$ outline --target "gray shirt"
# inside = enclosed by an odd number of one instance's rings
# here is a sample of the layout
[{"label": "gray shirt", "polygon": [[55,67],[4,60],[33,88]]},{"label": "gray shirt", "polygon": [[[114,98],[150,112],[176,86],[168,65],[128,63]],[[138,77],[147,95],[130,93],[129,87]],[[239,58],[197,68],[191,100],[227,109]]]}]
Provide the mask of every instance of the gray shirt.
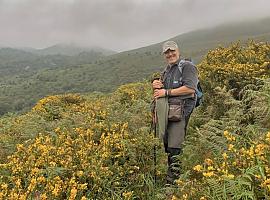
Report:
[{"label": "gray shirt", "polygon": [[[163,80],[164,88],[167,89],[173,89],[178,88],[182,86],[186,86],[187,87],[195,90],[197,89],[198,79],[198,71],[196,67],[192,62],[186,61],[185,62],[185,63],[181,65],[182,69],[182,76],[180,71],[178,68],[178,63],[181,61],[179,60],[176,64],[172,65],[168,65],[163,73]],[[181,95],[177,98],[184,99],[185,99],[193,97],[193,94],[189,94],[187,95]],[[176,97],[170,97],[168,102],[170,102]]]}]

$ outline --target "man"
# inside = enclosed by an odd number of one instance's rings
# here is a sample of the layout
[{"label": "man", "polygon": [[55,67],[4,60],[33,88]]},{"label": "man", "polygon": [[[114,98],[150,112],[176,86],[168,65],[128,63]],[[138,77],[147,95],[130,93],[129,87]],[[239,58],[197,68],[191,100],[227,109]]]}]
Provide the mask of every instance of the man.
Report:
[{"label": "man", "polygon": [[[173,107],[170,105],[182,105],[183,115],[182,114],[178,120],[166,120],[164,134],[162,134],[165,151],[168,155],[168,163],[167,182],[170,184],[174,182],[174,180],[178,178],[179,174],[179,166],[177,166],[177,159],[174,157],[181,153],[182,144],[184,140],[189,119],[195,105],[196,101],[196,96],[195,92],[197,88],[198,80],[198,74],[197,69],[191,62],[180,59],[180,52],[177,44],[173,41],[168,41],[163,44],[162,51],[165,59],[167,63],[167,66],[161,75],[161,79],[152,81],[152,86],[154,90],[154,97],[157,103],[161,99],[167,99],[168,109],[162,110],[162,112],[168,112]],[[163,114],[157,111],[157,119],[166,116],[166,119],[171,114]],[[158,119],[158,124],[160,121]],[[181,70],[178,68],[181,67]]]}]

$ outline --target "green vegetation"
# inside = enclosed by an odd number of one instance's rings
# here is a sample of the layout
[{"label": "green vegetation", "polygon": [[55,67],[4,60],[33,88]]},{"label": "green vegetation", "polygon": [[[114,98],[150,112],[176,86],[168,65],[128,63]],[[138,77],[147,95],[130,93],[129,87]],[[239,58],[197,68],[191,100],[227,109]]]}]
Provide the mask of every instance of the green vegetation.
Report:
[{"label": "green vegetation", "polygon": [[[151,93],[151,86],[149,81],[128,84],[120,86],[114,93],[102,93],[96,92],[84,95],[72,94],[49,96],[38,101],[36,105],[27,114],[15,115],[6,115],[0,119],[1,148],[0,181],[0,199],[29,199],[33,198],[50,199],[188,199],[212,200],[221,199],[249,199],[253,200],[270,198],[270,132],[270,111],[270,81],[269,76],[270,44],[251,42],[243,46],[236,43],[228,47],[221,47],[209,52],[198,66],[201,72],[201,80],[205,94],[205,100],[203,105],[195,110],[192,117],[180,165],[182,174],[175,186],[165,187],[166,159],[162,146],[149,132],[151,119],[150,109]],[[157,144],[157,157],[158,163],[155,169],[153,158],[153,146]],[[154,183],[154,171],[157,176],[157,184]],[[209,72],[220,73],[218,77]],[[227,69],[222,67],[227,62]]]},{"label": "green vegetation", "polygon": [[[161,43],[138,49],[111,55],[111,52],[96,51],[74,55],[74,49],[67,48],[70,56],[66,55],[43,55],[63,52],[65,50],[60,46],[52,47],[36,54],[12,49],[0,49],[0,115],[10,112],[19,111],[28,111],[39,99],[48,95],[61,94],[73,92],[86,93],[95,91],[106,92],[112,92],[118,87],[123,84],[140,81],[157,71],[163,69],[163,61],[160,50],[161,48]],[[257,41],[269,41],[270,37],[270,28],[269,19],[252,22],[230,25],[225,25],[210,29],[200,30],[180,35],[174,38],[179,44],[182,50],[182,57],[190,57],[195,63],[199,63],[207,52],[221,44],[224,45],[229,45],[231,41],[240,40],[243,42],[251,38]]]},{"label": "green vegetation", "polygon": [[24,51],[26,51],[30,52],[34,54],[41,55],[58,55],[75,56],[82,53],[89,52],[93,54],[107,55],[111,55],[116,53],[118,53],[111,50],[95,47],[89,48],[85,47],[81,47],[74,44],[58,44],[42,49],[23,48]]}]

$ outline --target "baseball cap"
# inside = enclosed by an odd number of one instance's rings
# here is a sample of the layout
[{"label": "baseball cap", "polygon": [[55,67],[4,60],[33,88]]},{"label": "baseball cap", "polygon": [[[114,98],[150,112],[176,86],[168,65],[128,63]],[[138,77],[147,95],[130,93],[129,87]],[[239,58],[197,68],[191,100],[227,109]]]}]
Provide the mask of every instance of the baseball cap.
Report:
[{"label": "baseball cap", "polygon": [[163,44],[162,48],[162,52],[164,53],[168,50],[171,49],[169,50],[174,50],[178,49],[178,46],[176,42],[172,41],[167,41]]}]

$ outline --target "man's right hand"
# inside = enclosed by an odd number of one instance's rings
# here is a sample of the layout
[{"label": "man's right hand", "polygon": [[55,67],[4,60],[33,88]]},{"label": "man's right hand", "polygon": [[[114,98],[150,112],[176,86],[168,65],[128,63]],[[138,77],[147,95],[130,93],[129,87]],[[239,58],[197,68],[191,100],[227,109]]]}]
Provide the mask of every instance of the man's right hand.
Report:
[{"label": "man's right hand", "polygon": [[164,87],[164,86],[160,80],[154,80],[152,84],[153,89],[160,89]]}]

